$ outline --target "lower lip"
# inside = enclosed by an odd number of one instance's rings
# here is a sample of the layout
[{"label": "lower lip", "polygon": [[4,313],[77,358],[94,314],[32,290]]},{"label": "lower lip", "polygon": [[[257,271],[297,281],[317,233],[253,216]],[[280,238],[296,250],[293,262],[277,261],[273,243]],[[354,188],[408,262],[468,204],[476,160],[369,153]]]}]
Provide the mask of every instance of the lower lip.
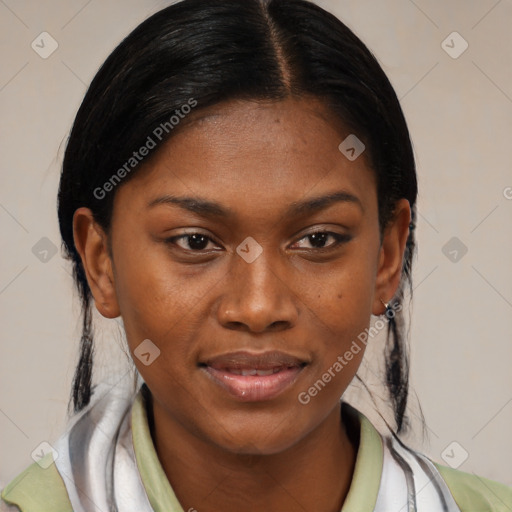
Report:
[{"label": "lower lip", "polygon": [[245,376],[234,374],[224,370],[219,370],[208,366],[204,368],[213,379],[225,389],[234,397],[240,401],[251,402],[265,401],[273,398],[284,392],[287,388],[291,387],[298,377],[303,368],[299,367],[288,368],[267,376]]}]

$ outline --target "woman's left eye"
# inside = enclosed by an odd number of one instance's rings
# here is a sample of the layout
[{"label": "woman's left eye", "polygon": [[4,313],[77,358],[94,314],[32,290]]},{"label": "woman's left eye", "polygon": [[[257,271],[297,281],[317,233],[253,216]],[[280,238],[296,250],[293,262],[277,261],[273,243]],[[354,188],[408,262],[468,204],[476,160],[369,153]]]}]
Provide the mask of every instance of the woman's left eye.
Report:
[{"label": "woman's left eye", "polygon": [[[313,249],[331,249],[336,247],[345,242],[350,241],[352,237],[349,235],[336,233],[332,232],[323,231],[308,234],[301,239],[295,245],[299,244],[304,241],[308,241],[311,245]],[[326,244],[329,239],[333,239],[335,241],[326,246]]]}]

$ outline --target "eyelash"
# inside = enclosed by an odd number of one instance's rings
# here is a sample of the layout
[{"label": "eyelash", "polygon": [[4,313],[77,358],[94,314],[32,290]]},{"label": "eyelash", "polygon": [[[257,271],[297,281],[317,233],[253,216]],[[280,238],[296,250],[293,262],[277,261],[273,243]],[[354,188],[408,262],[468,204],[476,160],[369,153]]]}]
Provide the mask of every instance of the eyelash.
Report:
[{"label": "eyelash", "polygon": [[[314,231],[316,232],[309,233],[298,240],[298,242],[314,235],[325,235],[332,236],[335,240],[335,242],[327,247],[306,249],[306,250],[318,252],[326,252],[334,249],[345,243],[349,242],[353,238],[350,235],[327,231]],[[175,245],[177,240],[190,238],[196,235],[198,235],[211,242],[216,243],[209,237],[199,232],[193,232],[168,238],[164,242]],[[186,251],[200,254],[209,252],[203,249],[201,250],[185,249],[179,246],[178,247]]]}]

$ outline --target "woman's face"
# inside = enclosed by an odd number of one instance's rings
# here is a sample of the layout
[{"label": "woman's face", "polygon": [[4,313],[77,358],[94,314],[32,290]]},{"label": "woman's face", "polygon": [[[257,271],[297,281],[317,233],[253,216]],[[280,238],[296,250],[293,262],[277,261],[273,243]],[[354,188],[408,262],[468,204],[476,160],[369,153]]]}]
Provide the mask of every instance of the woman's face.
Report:
[{"label": "woman's face", "polygon": [[[288,100],[274,103],[228,102],[193,114],[144,169],[116,191],[112,222],[112,276],[93,289],[98,310],[107,317],[122,316],[134,362],[152,392],[155,416],[186,429],[203,440],[236,453],[276,453],[293,445],[315,429],[339,406],[339,399],[354,376],[364,353],[363,343],[357,353],[352,342],[368,327],[371,313],[380,314],[384,309],[379,299],[389,300],[398,284],[409,215],[408,201],[401,201],[403,213],[400,227],[392,228],[380,247],[376,180],[364,153],[351,162],[337,147],[351,133],[343,130],[316,100]],[[113,289],[103,294],[109,280]],[[342,369],[334,364],[343,357]],[[352,352],[350,361],[343,355]]]}]

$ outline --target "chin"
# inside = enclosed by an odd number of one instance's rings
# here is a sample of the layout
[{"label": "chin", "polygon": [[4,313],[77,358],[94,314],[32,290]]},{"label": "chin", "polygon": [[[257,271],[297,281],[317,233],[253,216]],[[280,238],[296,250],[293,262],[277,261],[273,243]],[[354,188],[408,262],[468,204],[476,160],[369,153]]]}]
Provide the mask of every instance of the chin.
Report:
[{"label": "chin", "polygon": [[259,440],[250,440],[244,439],[237,443],[232,442],[227,445],[222,446],[223,449],[235,455],[250,456],[267,456],[276,455],[282,453],[293,446],[298,440],[276,440],[272,442]]},{"label": "chin", "polygon": [[[246,455],[250,456],[261,455],[273,455],[281,453],[290,448],[301,440],[307,434],[297,431],[297,425],[295,424],[292,430],[285,427],[278,422],[272,426],[259,424],[253,421],[252,425],[245,427],[240,427],[235,430],[226,428],[221,439],[215,439],[210,438],[219,448],[237,455]],[[231,431],[232,435],[227,434]]]}]

